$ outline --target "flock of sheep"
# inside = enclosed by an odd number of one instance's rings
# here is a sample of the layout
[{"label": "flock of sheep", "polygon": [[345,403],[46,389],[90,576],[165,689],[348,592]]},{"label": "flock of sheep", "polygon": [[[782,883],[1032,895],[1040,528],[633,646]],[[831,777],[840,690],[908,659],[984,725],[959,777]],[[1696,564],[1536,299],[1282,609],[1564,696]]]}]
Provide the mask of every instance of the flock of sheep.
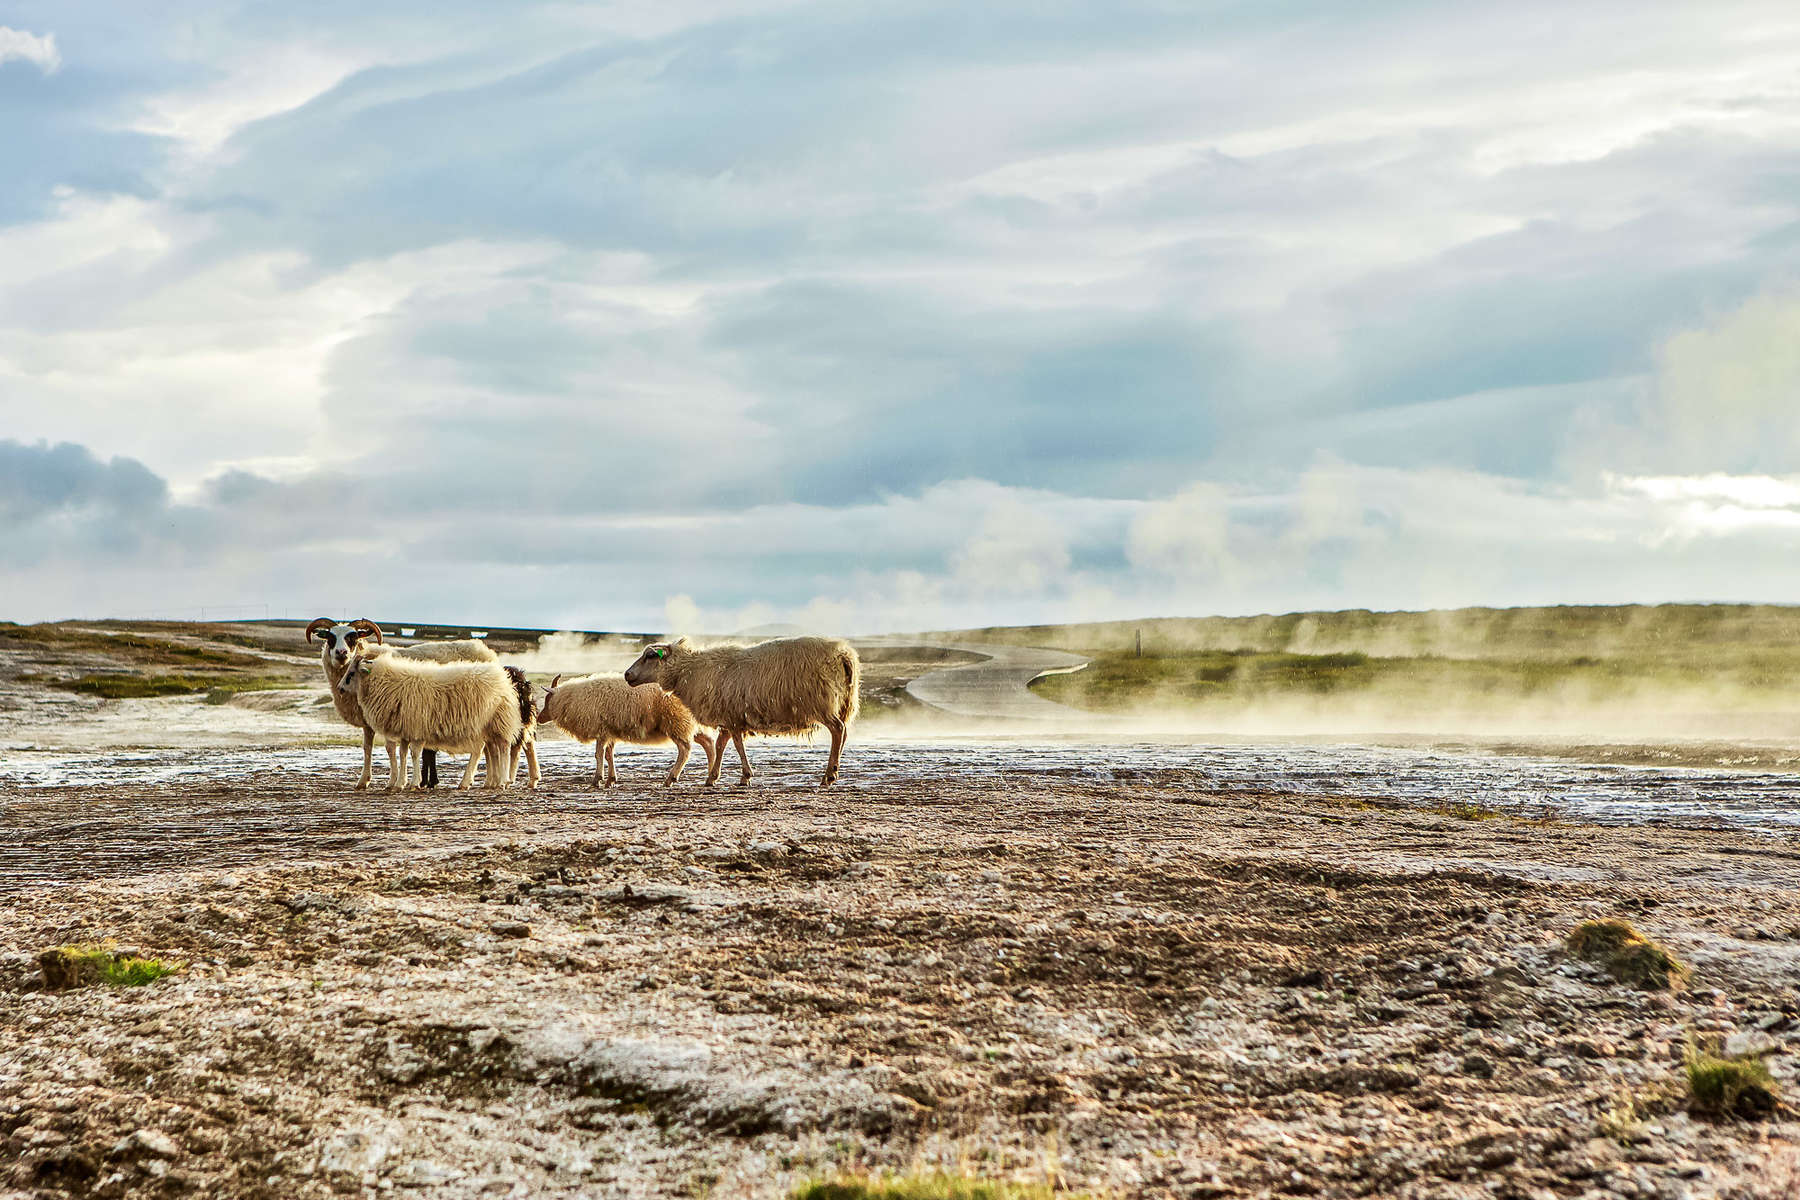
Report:
[{"label": "flock of sheep", "polygon": [[436,784],[435,750],[470,755],[459,786],[470,788],[479,759],[486,762],[485,786],[495,790],[513,784],[522,752],[533,789],[540,780],[534,737],[539,722],[552,722],[579,741],[595,743],[594,788],[616,782],[612,752],[617,743],[676,745],[677,756],[664,785],[678,781],[695,741],[708,753],[707,785],[718,782],[727,741],[737,748],[743,785],[753,776],[743,740],[746,735],[807,733],[822,726],[832,738],[823,786],[837,780],[843,746],[859,707],[860,663],[854,648],[840,640],[811,637],[783,639],[749,647],[697,648],[685,638],[649,645],[621,677],[596,675],[568,681],[557,675],[540,700],[520,669],[499,664],[493,651],[476,639],[390,647],[377,624],[364,618],[342,623],[322,616],[309,624],[305,637],[322,645],[322,663],[336,710],[344,721],[363,730],[364,765],[356,789],[366,789],[372,780],[374,739],[382,738],[389,765],[388,792]]}]

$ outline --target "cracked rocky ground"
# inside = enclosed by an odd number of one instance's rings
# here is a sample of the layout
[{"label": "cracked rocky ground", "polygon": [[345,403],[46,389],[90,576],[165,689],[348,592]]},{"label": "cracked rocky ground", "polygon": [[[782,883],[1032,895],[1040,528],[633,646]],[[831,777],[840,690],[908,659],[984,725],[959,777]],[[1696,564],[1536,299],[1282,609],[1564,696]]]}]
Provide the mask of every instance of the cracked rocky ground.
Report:
[{"label": "cracked rocky ground", "polygon": [[[381,819],[382,836],[297,842],[253,865],[205,865],[11,892],[0,920],[0,1189],[11,1195],[433,1196],[776,1196],[832,1168],[959,1164],[989,1174],[1058,1172],[1068,1186],[1119,1196],[1640,1197],[1789,1196],[1799,1175],[1791,1113],[1763,1123],[1710,1123],[1653,1100],[1674,1082],[1690,1034],[1761,1049],[1791,1092],[1800,1027],[1800,858],[1788,840],[1735,832],[1606,828],[1498,818],[1477,821],[1364,801],[1209,791],[1177,772],[1102,785],[1028,767],[1003,778],[916,780],[849,795],[790,789],[594,794],[568,787],[526,799],[367,796],[273,771],[230,790],[240,806],[329,805]],[[1627,916],[1693,964],[1693,983],[1672,995],[1631,991],[1560,949],[1572,924],[1594,914]],[[38,950],[96,939],[191,965],[143,988],[44,991]],[[144,804],[143,790],[120,785],[12,797],[15,831],[32,808]],[[480,813],[408,838],[408,813]],[[1604,1120],[1628,1093],[1652,1100],[1624,1132]],[[160,788],[155,799],[177,817],[185,789]]]}]

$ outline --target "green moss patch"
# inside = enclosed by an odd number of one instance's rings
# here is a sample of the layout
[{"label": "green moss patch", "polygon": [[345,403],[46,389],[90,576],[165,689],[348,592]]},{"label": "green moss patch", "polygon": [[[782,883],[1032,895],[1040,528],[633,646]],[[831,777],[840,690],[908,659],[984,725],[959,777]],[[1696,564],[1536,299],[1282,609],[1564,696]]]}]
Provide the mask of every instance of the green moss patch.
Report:
[{"label": "green moss patch", "polygon": [[1766,1064],[1757,1055],[1722,1056],[1715,1045],[1707,1047],[1690,1042],[1684,1064],[1689,1094],[1689,1110],[1697,1114],[1717,1118],[1763,1119],[1771,1115],[1781,1106],[1779,1089]]},{"label": "green moss patch", "polygon": [[1570,933],[1566,943],[1569,953],[1602,966],[1619,981],[1632,987],[1647,991],[1670,990],[1682,984],[1690,975],[1689,969],[1659,944],[1642,934],[1624,920],[1608,919],[1583,922]]},{"label": "green moss patch", "polygon": [[142,986],[184,969],[184,965],[151,958],[121,955],[110,945],[98,944],[64,945],[41,953],[38,961],[47,987],[56,990],[103,984],[120,987]]}]

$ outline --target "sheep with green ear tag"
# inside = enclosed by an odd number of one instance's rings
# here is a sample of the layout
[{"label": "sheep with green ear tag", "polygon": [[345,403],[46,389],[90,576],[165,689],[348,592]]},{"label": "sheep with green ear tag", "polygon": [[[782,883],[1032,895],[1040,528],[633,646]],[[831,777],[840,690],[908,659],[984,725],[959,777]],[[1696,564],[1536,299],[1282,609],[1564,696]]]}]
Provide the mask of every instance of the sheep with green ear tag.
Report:
[{"label": "sheep with green ear tag", "polygon": [[699,650],[686,637],[648,645],[624,675],[633,687],[656,684],[680,699],[701,724],[715,727],[720,733],[709,753],[707,785],[718,782],[725,744],[728,738],[736,748],[742,770],[740,787],[753,776],[742,739],[747,735],[805,734],[822,725],[833,739],[821,786],[829,786],[838,778],[841,755],[850,725],[859,711],[860,661],[854,648],[838,639],[802,637],[772,641],[749,647],[719,646]]}]

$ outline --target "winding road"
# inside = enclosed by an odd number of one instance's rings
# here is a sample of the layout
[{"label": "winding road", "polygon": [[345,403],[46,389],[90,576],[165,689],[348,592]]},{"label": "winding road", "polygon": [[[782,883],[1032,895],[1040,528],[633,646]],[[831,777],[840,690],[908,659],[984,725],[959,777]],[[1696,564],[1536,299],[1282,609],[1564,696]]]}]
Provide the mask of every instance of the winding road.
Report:
[{"label": "winding road", "polygon": [[993,644],[945,643],[940,647],[987,656],[985,661],[940,669],[920,676],[907,685],[906,692],[923,703],[956,716],[988,719],[1093,723],[1094,715],[1043,699],[1028,690],[1029,682],[1046,674],[1071,673],[1085,668],[1090,661],[1080,656],[1053,650]]}]

